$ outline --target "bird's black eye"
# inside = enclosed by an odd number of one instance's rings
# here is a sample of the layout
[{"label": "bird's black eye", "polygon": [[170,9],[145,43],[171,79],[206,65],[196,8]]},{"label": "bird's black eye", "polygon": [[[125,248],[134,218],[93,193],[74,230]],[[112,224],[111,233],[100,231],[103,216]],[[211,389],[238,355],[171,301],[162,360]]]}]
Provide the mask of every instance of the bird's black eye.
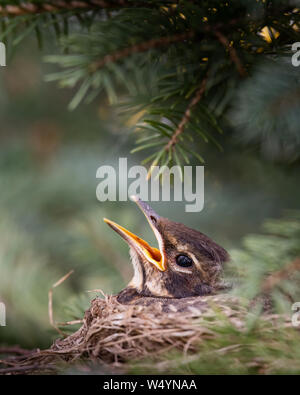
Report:
[{"label": "bird's black eye", "polygon": [[150,216],[150,218],[155,225],[157,222],[156,218],[154,216]]},{"label": "bird's black eye", "polygon": [[178,255],[176,258],[176,262],[179,266],[187,268],[187,267],[191,267],[193,263],[192,259],[185,255]]}]

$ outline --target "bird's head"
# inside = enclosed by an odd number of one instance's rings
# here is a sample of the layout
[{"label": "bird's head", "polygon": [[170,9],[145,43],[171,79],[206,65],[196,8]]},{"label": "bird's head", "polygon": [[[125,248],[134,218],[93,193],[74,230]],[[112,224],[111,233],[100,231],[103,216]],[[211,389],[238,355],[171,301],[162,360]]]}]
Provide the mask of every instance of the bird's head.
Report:
[{"label": "bird's head", "polygon": [[108,219],[103,220],[130,245],[130,253],[134,269],[134,275],[131,281],[125,289],[121,291],[118,298],[120,302],[126,303],[139,296],[170,298],[179,298],[212,294],[222,287],[220,278],[223,264],[228,258],[227,252],[207,236],[180,223],[173,222],[166,218],[161,217],[146,203],[137,198],[132,197],[146,217],[156,237],[158,244],[158,248],[152,247],[145,241],[123,227]]}]

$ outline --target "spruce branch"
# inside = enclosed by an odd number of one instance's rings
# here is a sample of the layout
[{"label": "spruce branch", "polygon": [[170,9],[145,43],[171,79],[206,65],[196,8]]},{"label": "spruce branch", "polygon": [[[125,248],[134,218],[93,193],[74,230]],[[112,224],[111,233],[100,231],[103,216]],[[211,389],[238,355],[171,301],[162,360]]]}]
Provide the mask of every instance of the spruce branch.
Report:
[{"label": "spruce branch", "polygon": [[227,38],[221,31],[215,29],[214,33],[217,38],[222,45],[229,51],[229,55],[232,61],[236,66],[238,73],[239,71],[240,76],[244,78],[245,77],[247,76],[247,72],[244,67],[237,53],[236,49],[232,46]]},{"label": "spruce branch", "polygon": [[105,56],[97,61],[93,62],[89,67],[90,72],[94,72],[99,69],[100,69],[109,63],[113,63],[121,59],[137,53],[143,52],[178,42],[180,42],[190,38],[193,38],[195,34],[192,30],[187,32],[178,34],[171,36],[164,37],[148,40],[120,50],[118,50],[110,54],[105,55]]},{"label": "spruce branch", "polygon": [[52,13],[65,11],[69,11],[86,10],[86,11],[98,9],[110,9],[128,7],[140,7],[145,6],[145,2],[129,2],[125,0],[112,0],[108,1],[104,0],[97,0],[81,1],[73,0],[69,1],[59,0],[48,0],[41,3],[21,2],[20,4],[16,4],[0,6],[0,16],[11,16],[30,15],[44,13]]},{"label": "spruce branch", "polygon": [[185,127],[190,120],[191,118],[192,110],[199,102],[203,96],[203,95],[205,91],[207,80],[207,75],[202,81],[193,98],[190,102],[177,128],[169,141],[165,147],[165,150],[168,151],[173,148],[176,144],[178,140],[178,138],[183,132],[185,128]]},{"label": "spruce branch", "polygon": [[295,260],[290,263],[279,270],[269,275],[264,281],[262,285],[262,288],[263,292],[269,292],[275,287],[283,280],[289,279],[290,276],[295,272],[299,272],[300,270],[300,258],[296,258]]},{"label": "spruce branch", "polygon": [[[287,7],[285,2],[278,0],[275,7],[266,7],[263,0],[242,5],[236,0],[231,2],[175,0],[69,0],[50,0],[40,1],[28,0],[10,1],[1,1],[0,11],[3,21],[0,41],[6,40],[9,45],[16,45],[35,30],[38,40],[43,32],[55,33],[63,53],[47,56],[46,61],[57,64],[65,70],[53,73],[47,77],[47,81],[57,81],[64,87],[79,87],[68,108],[75,109],[82,101],[89,103],[104,91],[110,102],[121,104],[118,97],[122,98],[124,111],[142,114],[143,122],[138,127],[143,135],[137,142],[138,147],[132,151],[155,150],[147,159],[168,163],[188,162],[190,156],[197,157],[202,163],[203,159],[191,146],[197,141],[213,144],[222,152],[222,148],[214,132],[222,133],[224,125],[228,124],[227,112],[231,109],[234,115],[230,117],[230,124],[234,119],[239,131],[239,138],[244,144],[261,142],[264,152],[273,157],[288,157],[293,154],[292,160],[299,157],[298,119],[297,96],[290,104],[286,92],[295,92],[295,83],[300,79],[281,62],[276,81],[283,81],[283,70],[287,70],[286,83],[278,86],[279,96],[274,89],[269,89],[270,83],[267,79],[271,74],[268,66],[261,82],[252,71],[257,63],[269,59],[271,67],[280,62],[278,56],[289,56],[291,44],[296,41],[299,34],[299,11],[291,4]],[[274,26],[279,35],[272,44],[260,36],[261,30]],[[289,117],[286,111],[277,111],[285,108],[294,115]],[[207,83],[203,73],[209,73],[209,83]],[[65,29],[70,19],[70,32]],[[205,105],[201,100],[205,91]],[[247,89],[252,89],[252,95],[248,94]],[[240,96],[235,106],[234,100]],[[251,88],[251,81],[256,85]]]}]

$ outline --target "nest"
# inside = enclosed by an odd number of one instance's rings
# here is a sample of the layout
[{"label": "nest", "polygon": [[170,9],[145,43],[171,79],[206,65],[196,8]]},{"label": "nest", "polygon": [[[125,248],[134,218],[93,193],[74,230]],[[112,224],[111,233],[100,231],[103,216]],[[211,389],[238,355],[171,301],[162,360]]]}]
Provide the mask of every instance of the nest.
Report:
[{"label": "nest", "polygon": [[0,372],[13,374],[24,373],[34,374],[35,373],[56,371],[61,364],[69,367],[71,363],[92,361],[113,369],[121,369],[129,362],[146,358],[159,358],[160,354],[174,349],[187,355],[196,351],[200,343],[208,339],[213,339],[216,335],[213,329],[213,321],[220,315],[238,329],[243,330],[247,309],[242,306],[237,299],[228,295],[216,295],[201,298],[201,305],[197,307],[187,298],[186,302],[187,308],[184,312],[172,312],[172,307],[167,314],[163,304],[153,303],[148,306],[130,305],[121,305],[114,296],[107,296],[103,299],[97,298],[92,300],[90,309],[86,311],[81,328],[71,335],[65,338],[56,340],[48,350],[38,350],[25,355],[8,359],[1,362],[7,365],[5,369],[1,369]]}]

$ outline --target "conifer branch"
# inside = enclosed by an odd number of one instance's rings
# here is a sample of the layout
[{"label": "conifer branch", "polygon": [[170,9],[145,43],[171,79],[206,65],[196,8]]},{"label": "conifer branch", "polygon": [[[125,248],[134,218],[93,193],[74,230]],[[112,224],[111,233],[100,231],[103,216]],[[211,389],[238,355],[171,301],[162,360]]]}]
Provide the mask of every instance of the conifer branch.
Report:
[{"label": "conifer branch", "polygon": [[190,120],[191,116],[192,110],[199,102],[203,96],[204,92],[205,92],[207,80],[207,75],[202,81],[200,86],[196,92],[195,96],[193,98],[190,102],[177,128],[169,141],[165,147],[165,150],[168,151],[173,148],[176,143],[177,143],[179,135],[180,135],[184,132],[185,127]]},{"label": "conifer branch", "polygon": [[269,292],[283,280],[285,280],[289,278],[294,272],[296,272],[300,271],[300,258],[296,258],[296,259],[281,269],[269,275],[264,281],[262,285],[262,290],[265,292]]},{"label": "conifer branch", "polygon": [[223,33],[218,30],[217,30],[215,31],[214,32],[215,36],[217,37],[219,41],[229,52],[230,57],[232,61],[236,66],[237,70],[241,76],[243,78],[247,76],[247,72],[244,67],[237,53],[236,49],[232,46],[227,38]]},{"label": "conifer branch", "polygon": [[[30,15],[44,13],[52,13],[64,11],[86,10],[86,11],[98,9],[108,9],[128,7],[141,7],[146,6],[148,7],[152,5],[144,2],[129,2],[125,0],[97,0],[81,1],[73,0],[69,1],[61,0],[48,0],[41,3],[21,2],[20,4],[16,4],[0,6],[0,16],[11,16]],[[169,3],[177,3],[177,1],[169,1]]]},{"label": "conifer branch", "polygon": [[99,69],[100,69],[109,63],[113,63],[121,59],[137,53],[148,51],[148,50],[157,48],[185,40],[194,37],[195,33],[192,31],[182,33],[171,36],[164,37],[153,39],[139,43],[134,45],[114,52],[106,55],[102,58],[97,61],[92,63],[89,68],[90,72],[94,72]]}]

